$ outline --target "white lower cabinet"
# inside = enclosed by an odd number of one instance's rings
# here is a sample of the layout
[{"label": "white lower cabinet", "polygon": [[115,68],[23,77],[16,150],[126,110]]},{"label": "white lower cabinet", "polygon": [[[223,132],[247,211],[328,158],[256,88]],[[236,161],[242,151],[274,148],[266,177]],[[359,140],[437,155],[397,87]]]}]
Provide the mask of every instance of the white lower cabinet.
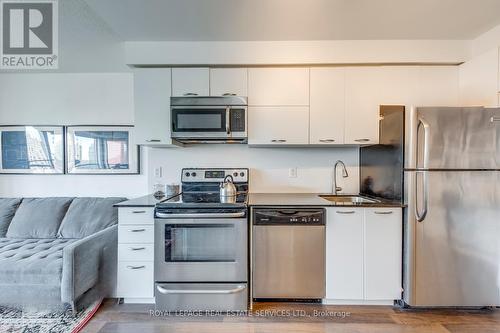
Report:
[{"label": "white lower cabinet", "polygon": [[332,208],[327,210],[326,245],[326,258],[327,262],[326,269],[327,278],[326,291],[327,298],[332,298],[350,300],[363,299],[363,209],[339,208]]},{"label": "white lower cabinet", "polygon": [[118,233],[118,257],[117,280],[117,297],[124,298],[125,303],[150,303],[154,302],[154,209],[149,207],[121,207],[119,210]]},{"label": "white lower cabinet", "polygon": [[326,244],[326,296],[325,303],[336,304],[392,304],[393,300],[401,299],[402,283],[402,208],[359,208],[333,207],[327,209]]},{"label": "white lower cabinet", "polygon": [[392,300],[401,298],[402,278],[402,218],[401,209],[365,208],[364,256],[364,288],[365,299],[374,300]]}]

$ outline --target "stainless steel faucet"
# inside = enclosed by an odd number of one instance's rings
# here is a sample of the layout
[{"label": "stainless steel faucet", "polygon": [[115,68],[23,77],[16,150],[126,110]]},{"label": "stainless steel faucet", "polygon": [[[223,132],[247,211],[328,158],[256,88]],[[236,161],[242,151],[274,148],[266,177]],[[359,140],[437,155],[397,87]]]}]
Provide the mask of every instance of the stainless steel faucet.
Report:
[{"label": "stainless steel faucet", "polygon": [[343,161],[339,160],[337,160],[334,165],[333,176],[333,184],[332,193],[336,195],[337,195],[339,191],[342,191],[342,188],[338,186],[337,185],[337,166],[340,164],[342,168],[342,176],[343,178],[347,178],[349,176],[345,165]]}]

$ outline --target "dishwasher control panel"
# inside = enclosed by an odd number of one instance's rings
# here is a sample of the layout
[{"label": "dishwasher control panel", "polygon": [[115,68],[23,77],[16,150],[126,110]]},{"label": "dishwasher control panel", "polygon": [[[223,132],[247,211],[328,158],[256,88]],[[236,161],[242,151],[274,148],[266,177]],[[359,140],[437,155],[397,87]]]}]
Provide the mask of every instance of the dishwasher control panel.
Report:
[{"label": "dishwasher control panel", "polygon": [[288,208],[264,208],[254,209],[253,214],[253,224],[256,225],[325,225],[325,209],[321,208]]}]

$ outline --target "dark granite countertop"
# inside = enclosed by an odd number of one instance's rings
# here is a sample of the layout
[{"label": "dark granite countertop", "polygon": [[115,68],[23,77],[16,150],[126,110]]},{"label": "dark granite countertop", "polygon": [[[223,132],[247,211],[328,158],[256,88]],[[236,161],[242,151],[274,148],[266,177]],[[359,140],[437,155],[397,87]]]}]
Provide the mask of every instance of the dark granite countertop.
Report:
[{"label": "dark granite countertop", "polygon": [[[399,202],[386,200],[381,200],[371,203],[346,203],[329,201],[320,197],[321,193],[249,193],[248,200],[248,206],[320,206],[324,207],[333,206],[364,207],[406,207]],[[159,200],[151,194],[121,202],[113,206],[118,207],[155,207],[156,204],[166,200],[167,198],[165,197]],[[332,194],[324,194],[328,196]]]},{"label": "dark granite countertop", "polygon": [[[249,206],[322,206],[326,207],[333,206],[364,207],[406,207],[402,203],[397,201],[381,200],[371,203],[353,203],[333,202],[320,197],[319,195],[324,195],[319,193],[250,193],[248,203]],[[324,194],[328,196],[332,194]]]},{"label": "dark granite countertop", "polygon": [[159,200],[155,198],[152,194],[149,194],[144,196],[132,199],[115,204],[114,207],[155,207],[156,204],[161,202],[167,199],[166,197],[162,198]]}]

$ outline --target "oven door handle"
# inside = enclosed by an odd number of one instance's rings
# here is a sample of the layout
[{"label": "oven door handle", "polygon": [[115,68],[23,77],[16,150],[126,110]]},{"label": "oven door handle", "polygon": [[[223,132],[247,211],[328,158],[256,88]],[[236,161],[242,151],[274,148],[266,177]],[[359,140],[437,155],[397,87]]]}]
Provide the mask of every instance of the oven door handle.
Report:
[{"label": "oven door handle", "polygon": [[246,285],[239,285],[235,288],[231,289],[222,289],[218,290],[214,289],[215,290],[203,289],[192,289],[188,290],[184,289],[183,290],[173,289],[168,289],[160,285],[157,285],[157,289],[160,293],[165,294],[231,294],[238,293],[246,289]]},{"label": "oven door handle", "polygon": [[246,212],[242,211],[244,212],[230,213],[192,213],[176,214],[156,213],[156,217],[161,218],[169,219],[182,218],[236,218],[245,217],[246,213]]}]

